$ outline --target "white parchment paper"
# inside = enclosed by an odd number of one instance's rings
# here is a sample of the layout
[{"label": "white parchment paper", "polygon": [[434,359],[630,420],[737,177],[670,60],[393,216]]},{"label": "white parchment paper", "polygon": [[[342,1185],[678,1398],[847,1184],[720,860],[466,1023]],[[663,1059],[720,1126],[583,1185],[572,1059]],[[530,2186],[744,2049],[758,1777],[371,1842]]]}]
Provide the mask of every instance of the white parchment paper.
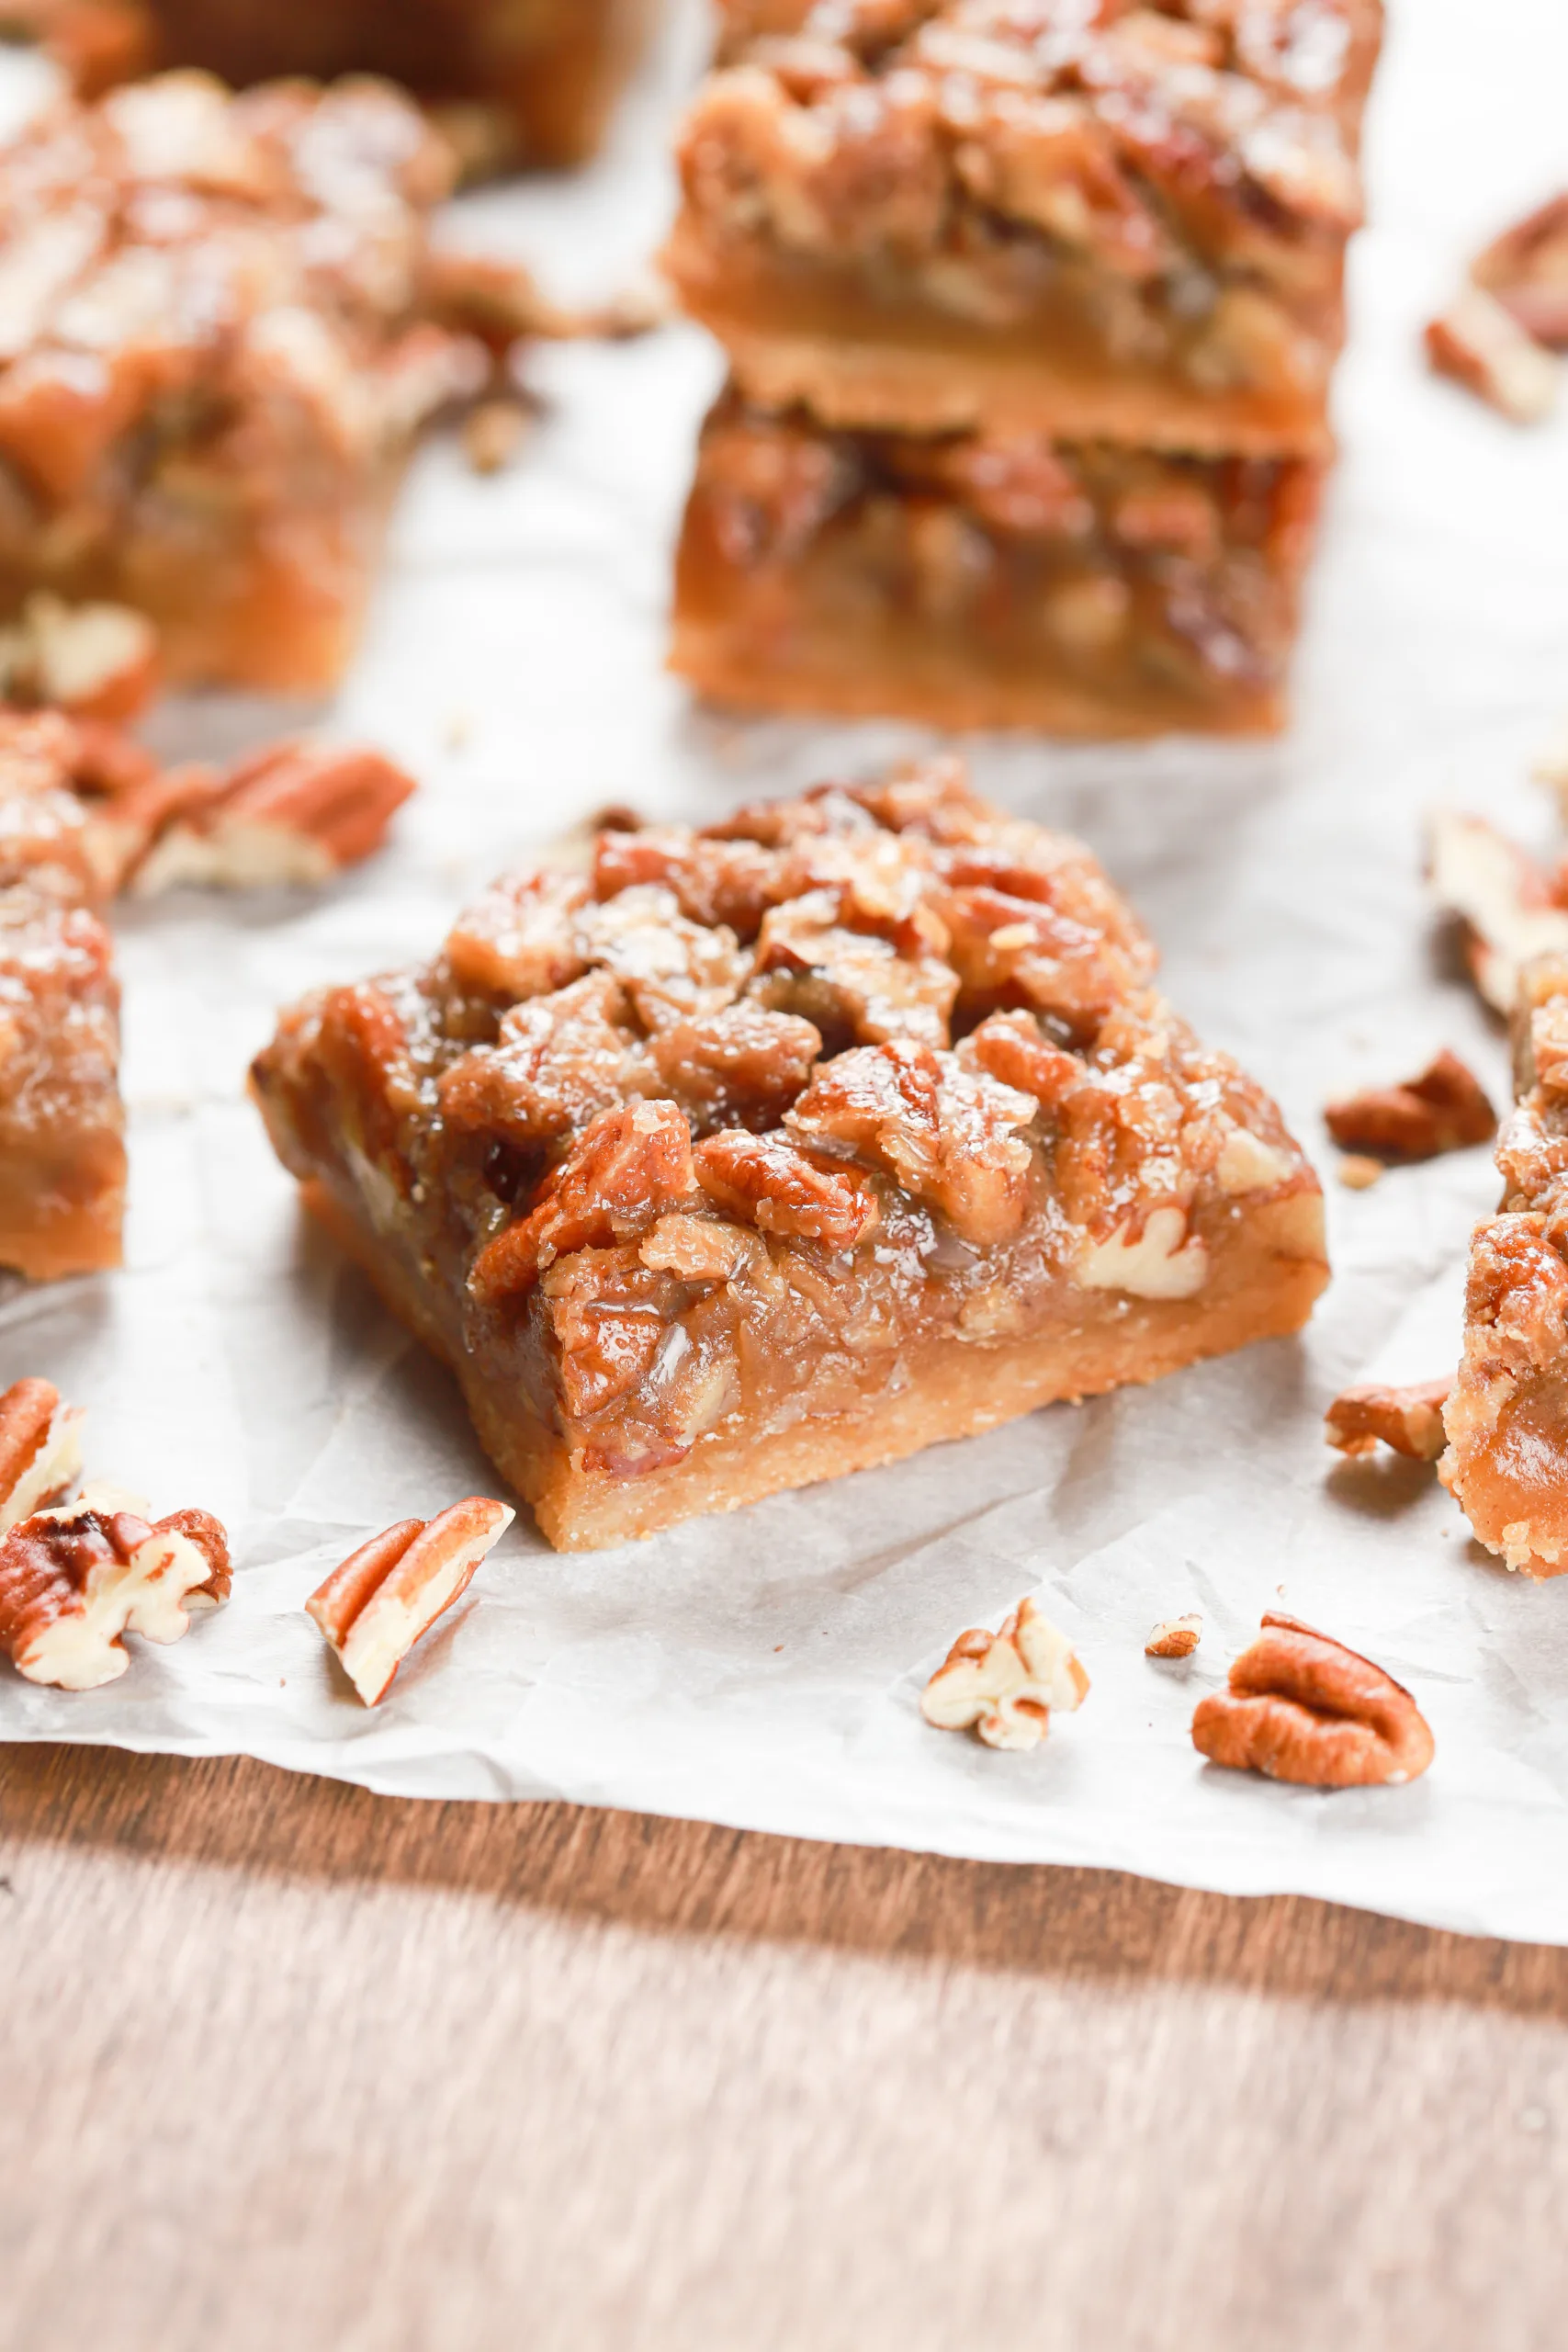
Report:
[{"label": "white parchment paper", "polygon": [[[373,1713],[349,1695],[299,1605],[328,1566],[376,1526],[495,1486],[452,1386],[299,1214],[242,1090],[246,1062],[291,994],[429,952],[466,893],[606,797],[694,818],[919,746],[911,729],[741,724],[696,713],[660,669],[670,545],[716,356],[684,328],[635,346],[541,353],[532,371],[551,409],[516,469],[482,481],[441,446],[420,463],[362,659],[325,723],[380,740],[426,780],[387,856],[328,894],[222,902],[192,896],[120,916],[133,1193],[124,1274],[0,1296],[0,1379],[40,1371],[90,1408],[89,1465],[169,1507],[199,1502],[233,1530],[240,1566],[231,1606],[96,1695],[36,1690],[0,1667],[0,1740],[65,1740],[193,1754],[234,1751],[409,1795],[498,1799],[562,1796],[780,1831],[987,1857],[1102,1864],[1234,1892],[1302,1891],[1466,1929],[1568,1941],[1568,1584],[1533,1588],[1490,1564],[1424,1468],[1333,1464],[1319,1419],[1337,1385],[1375,1373],[1428,1374],[1453,1362],[1466,1230],[1495,1196],[1489,1154],[1472,1151],[1330,1198],[1336,1280],[1309,1332],[1080,1409],[1055,1408],[990,1435],[615,1552],[558,1558],[521,1522]],[[1502,1089],[1502,1043],[1435,954],[1418,879],[1420,812],[1442,797],[1486,809],[1543,843],[1555,823],[1527,767],[1568,706],[1568,430],[1515,431],[1423,372],[1416,328],[1479,239],[1564,179],[1568,26],[1560,0],[1490,0],[1482,43],[1474,0],[1400,0],[1370,138],[1375,223],[1355,256],[1356,337],[1340,382],[1344,443],[1300,673],[1300,725],[1277,747],[1063,751],[1019,741],[973,746],[979,782],[1013,807],[1085,835],[1154,924],[1177,1003],[1272,1085],[1313,1150],[1329,1093],[1407,1072],[1450,1042]],[[1438,1735],[1434,1770],[1409,1790],[1323,1796],[1204,1768],[1187,1739],[1191,1708],[1276,1603],[1366,1649],[1415,1690]],[[454,229],[533,257],[561,293],[604,292],[654,243],[670,202],[663,141],[702,35],[683,13],[604,165],[575,184],[497,190],[466,203]],[[1094,1679],[1088,1704],[1032,1757],[998,1756],[920,1723],[919,1688],[962,1626],[997,1619],[1028,1591],[1072,1634]],[[184,751],[256,740],[279,715],[213,702],[161,717],[163,741]],[[1204,1644],[1184,1666],[1145,1660],[1151,1623],[1196,1607]]]}]

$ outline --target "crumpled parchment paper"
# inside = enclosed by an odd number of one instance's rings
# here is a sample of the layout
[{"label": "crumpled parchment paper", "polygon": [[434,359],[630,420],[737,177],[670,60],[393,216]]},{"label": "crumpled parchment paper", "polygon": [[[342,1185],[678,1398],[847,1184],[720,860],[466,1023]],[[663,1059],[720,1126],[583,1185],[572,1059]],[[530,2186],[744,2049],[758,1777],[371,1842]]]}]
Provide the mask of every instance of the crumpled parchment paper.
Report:
[{"label": "crumpled parchment paper", "polygon": [[[1325,1402],[1348,1379],[1434,1374],[1453,1362],[1467,1227],[1496,1195],[1484,1149],[1329,1195],[1336,1278],[1309,1333],[1123,1394],[607,1554],[556,1557],[521,1521],[374,1713],[353,1699],[299,1605],[327,1568],[374,1527],[496,1486],[451,1385],[299,1214],[242,1091],[246,1061],[293,993],[425,953],[487,876],[609,797],[694,818],[919,746],[911,729],[742,724],[694,711],[660,669],[670,545],[716,355],[679,328],[636,345],[541,352],[531,369],[550,410],[513,472],[480,480],[440,445],[417,468],[362,658],[325,723],[381,741],[425,780],[388,855],[321,896],[178,899],[119,915],[134,1181],[125,1273],[0,1297],[0,1378],[41,1371],[89,1408],[89,1465],[169,1507],[206,1505],[234,1531],[239,1566],[231,1606],[96,1695],[37,1690],[0,1667],[0,1736],[190,1753],[238,1752],[409,1795],[563,1798],[981,1857],[1108,1865],[1234,1892],[1300,1891],[1464,1929],[1568,1941],[1568,1585],[1529,1586],[1489,1562],[1425,1468],[1337,1464],[1320,1438]],[[1012,807],[1085,835],[1153,923],[1175,1001],[1273,1087],[1326,1170],[1322,1102],[1360,1082],[1406,1076],[1448,1042],[1503,1091],[1502,1041],[1436,954],[1418,876],[1421,811],[1448,797],[1545,843],[1556,821],[1527,768],[1568,705],[1568,428],[1517,432],[1424,373],[1416,330],[1480,239],[1558,184],[1568,28],[1559,0],[1493,0],[1481,40],[1472,0],[1398,0],[1370,140],[1374,220],[1354,259],[1356,334],[1339,385],[1343,443],[1299,674],[1300,725],[1278,746],[1061,750],[1021,741],[974,745],[978,781]],[[1276,1604],[1366,1650],[1413,1688],[1437,1732],[1436,1766],[1409,1790],[1325,1796],[1204,1768],[1187,1740],[1191,1708]],[[493,190],[463,204],[454,229],[534,258],[562,294],[602,294],[652,242],[670,198],[662,145],[702,30],[682,13],[604,164],[576,184]],[[1072,1635],[1094,1680],[1089,1702],[1032,1756],[999,1756],[921,1724],[918,1691],[960,1628],[997,1619],[1027,1591]],[[297,715],[209,701],[159,718],[162,741],[182,751],[249,741]],[[1205,1617],[1203,1645],[1182,1666],[1143,1657],[1153,1622],[1191,1608]]]}]

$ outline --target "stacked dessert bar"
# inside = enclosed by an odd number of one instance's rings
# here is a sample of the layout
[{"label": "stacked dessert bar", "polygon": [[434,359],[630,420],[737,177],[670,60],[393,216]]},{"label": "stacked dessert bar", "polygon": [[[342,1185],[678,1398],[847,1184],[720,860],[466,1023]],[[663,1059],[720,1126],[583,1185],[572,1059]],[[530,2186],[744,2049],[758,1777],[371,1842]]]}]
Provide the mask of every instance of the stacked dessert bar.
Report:
[{"label": "stacked dessert bar", "polygon": [[687,117],[679,149],[685,198],[666,261],[686,309],[726,344],[733,375],[705,426],[678,560],[674,665],[705,692],[729,701],[1096,734],[1276,729],[1331,439],[1326,400],[1343,331],[1345,249],[1361,214],[1359,127],[1382,27],[1375,0],[725,0],[718,58]]}]

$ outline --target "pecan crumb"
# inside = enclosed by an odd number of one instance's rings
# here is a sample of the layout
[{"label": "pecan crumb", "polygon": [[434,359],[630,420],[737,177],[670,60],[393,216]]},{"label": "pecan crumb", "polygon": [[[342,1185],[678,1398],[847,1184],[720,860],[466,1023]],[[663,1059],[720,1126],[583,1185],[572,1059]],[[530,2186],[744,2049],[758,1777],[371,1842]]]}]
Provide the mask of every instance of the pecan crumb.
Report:
[{"label": "pecan crumb", "polygon": [[1325,1442],[1349,1456],[1372,1454],[1380,1442],[1400,1454],[1415,1460],[1436,1462],[1445,1446],[1442,1410],[1453,1384],[1450,1375],[1431,1381],[1401,1386],[1369,1384],[1348,1389],[1334,1399],[1325,1415]]},{"label": "pecan crumb", "polygon": [[1513,1010],[1521,968],[1538,956],[1568,951],[1568,911],[1554,897],[1552,885],[1515,843],[1485,819],[1442,808],[1433,813],[1428,829],[1428,880],[1438,906],[1459,922],[1466,963],[1479,992],[1489,1005],[1506,1015]]},{"label": "pecan crumb", "polygon": [[1194,1745],[1210,1762],[1292,1782],[1325,1788],[1399,1784],[1426,1771],[1436,1749],[1431,1732],[1410,1693],[1374,1663],[1291,1617],[1268,1611],[1258,1639],[1231,1665],[1228,1690],[1210,1693],[1198,1703],[1190,1728]]},{"label": "pecan crumb", "polygon": [[1201,1614],[1192,1612],[1170,1620],[1161,1621],[1155,1625],[1145,1645],[1145,1656],[1162,1658],[1186,1658],[1196,1649],[1201,1637],[1202,1621]]},{"label": "pecan crumb", "polygon": [[1568,349],[1568,192],[1553,198],[1501,233],[1475,260],[1471,272],[1472,282],[1491,294],[1537,343],[1557,350]]},{"label": "pecan crumb", "polygon": [[1553,358],[1535,342],[1505,305],[1478,286],[1464,289],[1445,312],[1427,325],[1425,340],[1433,369],[1458,381],[1516,423],[1529,424],[1542,420],[1556,402],[1558,370]]},{"label": "pecan crumb", "polygon": [[1328,1105],[1324,1116],[1332,1138],[1345,1149],[1386,1159],[1418,1160],[1489,1140],[1496,1131],[1496,1116],[1483,1090],[1468,1067],[1446,1047],[1418,1077],[1392,1086],[1366,1090]]},{"label": "pecan crumb", "polygon": [[1337,1172],[1338,1182],[1347,1189],[1357,1191],[1368,1190],[1378,1182],[1385,1171],[1385,1163],[1366,1154],[1348,1154],[1339,1161]]},{"label": "pecan crumb", "polygon": [[529,415],[520,402],[507,398],[483,401],[471,410],[462,424],[460,436],[464,452],[472,469],[483,476],[499,472],[508,466],[522,445],[529,427]]},{"label": "pecan crumb", "polygon": [[1089,1679],[1066,1636],[1026,1598],[995,1634],[974,1628],[961,1634],[922,1693],[921,1713],[934,1727],[957,1730],[973,1727],[985,1744],[1001,1749],[1032,1749],[1046,1736],[1051,1710],[1076,1711],[1090,1688]]}]

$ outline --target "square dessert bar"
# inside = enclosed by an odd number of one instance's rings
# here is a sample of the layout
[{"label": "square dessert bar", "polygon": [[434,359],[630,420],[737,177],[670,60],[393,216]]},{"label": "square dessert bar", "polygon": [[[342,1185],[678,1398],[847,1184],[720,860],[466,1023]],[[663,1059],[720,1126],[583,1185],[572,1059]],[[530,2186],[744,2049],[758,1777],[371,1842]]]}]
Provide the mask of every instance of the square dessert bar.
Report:
[{"label": "square dessert bar", "polygon": [[759,411],[730,391],[707,419],[677,560],[672,665],[707,696],[742,706],[898,716],[950,728],[1028,727],[1067,735],[1133,736],[1178,729],[1234,734],[1278,729],[1288,715],[1285,686],[1325,467],[1316,459],[1179,457],[1103,443],[1055,444],[1041,435],[852,434],[820,428],[806,412]]},{"label": "square dessert bar", "polygon": [[54,715],[0,714],[0,1264],[40,1281],[118,1264],[126,1181],[123,1113],[118,1088],[118,985],[113,969],[111,940],[98,912],[118,878],[112,843],[75,791],[78,730]]},{"label": "square dessert bar", "polygon": [[1480,1542],[1511,1568],[1540,1579],[1568,1573],[1568,956],[1544,956],[1524,967],[1514,1015],[1518,1102],[1498,1138],[1496,1155],[1504,1195],[1498,1213],[1476,1225],[1471,1242],[1461,1364],[1443,1413],[1449,1444],[1438,1472],[1464,1510]]},{"label": "square dessert bar", "polygon": [[320,993],[287,1012],[252,1081],[277,1153],[389,1302],[457,1373],[482,1442],[559,1548],[603,1546],[989,1427],[1043,1404],[1141,1381],[1303,1323],[1326,1278],[1319,1183],[1266,1094],[1224,1056],[1204,1050],[1153,989],[1154,947],[1084,848],[986,805],[942,763],[856,789],[830,786],[705,828],[601,832],[587,873],[543,868],[499,883],[423,967]]},{"label": "square dessert bar", "polygon": [[1342,336],[1345,247],[1362,213],[1359,124],[1381,37],[1381,0],[1165,0],[1160,7],[1098,0],[728,0],[718,61],[689,112],[679,146],[685,199],[666,261],[687,309],[723,340],[748,396],[779,408],[803,401],[829,425],[1036,432],[1189,450],[1322,453],[1329,445],[1325,396]]},{"label": "square dessert bar", "polygon": [[388,504],[423,419],[472,377],[478,352],[423,318],[429,209],[449,186],[451,155],[409,100],[377,82],[273,85],[233,99],[209,76],[181,73],[116,91],[97,105],[58,104],[0,151],[0,614],[15,612],[32,590],[137,606],[158,626],[165,668],[175,679],[309,691],[332,684],[351,650]]},{"label": "square dessert bar", "polygon": [[453,130],[480,162],[497,167],[515,162],[569,165],[597,148],[614,102],[639,56],[652,17],[653,0],[50,0],[46,13],[52,48],[81,93],[92,96],[114,84],[172,67],[202,67],[238,87],[292,74],[327,80],[344,74],[374,73],[400,83],[449,117]]}]

